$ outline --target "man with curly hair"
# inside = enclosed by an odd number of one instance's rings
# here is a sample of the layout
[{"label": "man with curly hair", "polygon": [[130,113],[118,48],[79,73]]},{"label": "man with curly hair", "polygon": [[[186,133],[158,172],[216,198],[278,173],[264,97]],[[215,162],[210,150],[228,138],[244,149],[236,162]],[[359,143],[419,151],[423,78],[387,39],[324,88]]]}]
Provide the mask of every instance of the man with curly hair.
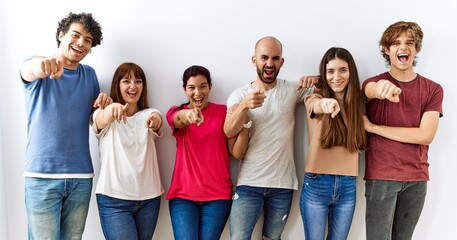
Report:
[{"label": "man with curly hair", "polygon": [[25,158],[25,202],[27,213],[29,239],[81,239],[85,226],[92,189],[93,168],[89,148],[89,130],[90,116],[94,108],[99,107],[103,108],[112,102],[109,96],[100,92],[97,76],[93,68],[79,63],[90,52],[92,47],[99,45],[102,39],[101,27],[90,13],[70,14],[59,22],[56,35],[58,49],[55,54],[47,57],[37,56],[27,60],[20,66],[20,74],[25,92],[28,134]]}]

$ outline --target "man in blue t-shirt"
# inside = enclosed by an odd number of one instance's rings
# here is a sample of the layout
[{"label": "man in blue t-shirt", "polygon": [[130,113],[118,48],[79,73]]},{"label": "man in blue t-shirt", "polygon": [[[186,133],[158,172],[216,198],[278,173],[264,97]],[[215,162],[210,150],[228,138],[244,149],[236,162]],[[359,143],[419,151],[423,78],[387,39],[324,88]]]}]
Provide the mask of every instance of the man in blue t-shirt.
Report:
[{"label": "man in blue t-shirt", "polygon": [[56,34],[58,49],[54,55],[47,57],[34,57],[26,61],[21,65],[20,72],[25,91],[28,133],[25,161],[25,199],[28,223],[29,239],[81,239],[84,230],[92,188],[93,169],[89,149],[89,120],[93,109],[97,107],[103,108],[112,102],[111,98],[106,94],[100,92],[98,80],[94,68],[78,63],[90,52],[92,47],[99,45],[102,39],[101,27],[91,14],[84,13],[78,14],[71,13],[59,22]]}]

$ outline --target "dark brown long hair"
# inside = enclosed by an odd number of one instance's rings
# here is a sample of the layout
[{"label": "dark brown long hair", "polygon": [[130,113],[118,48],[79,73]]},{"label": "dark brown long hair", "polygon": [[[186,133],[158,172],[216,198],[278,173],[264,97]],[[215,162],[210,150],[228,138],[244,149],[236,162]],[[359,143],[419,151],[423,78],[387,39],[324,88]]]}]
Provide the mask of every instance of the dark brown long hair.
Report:
[{"label": "dark brown long hair", "polygon": [[126,62],[119,65],[114,74],[111,85],[110,95],[113,100],[113,102],[117,102],[124,105],[125,102],[120,91],[120,81],[127,75],[133,72],[134,76],[139,79],[142,79],[143,87],[138,103],[138,109],[140,110],[148,108],[147,93],[147,82],[145,74],[142,68],[138,65],[130,62]]},{"label": "dark brown long hair", "polygon": [[327,149],[336,146],[343,146],[351,152],[367,149],[366,136],[363,124],[363,117],[365,110],[365,102],[361,92],[360,84],[356,64],[350,52],[343,48],[331,47],[324,55],[320,63],[320,73],[322,80],[321,94],[325,98],[335,98],[335,94],[328,84],[326,76],[326,66],[328,62],[336,58],[340,59],[348,63],[349,71],[349,82],[344,91],[343,104],[339,106],[344,109],[347,116],[346,122],[344,120],[342,114],[338,114],[332,119],[329,113],[318,116],[322,119],[321,144],[322,148]]}]

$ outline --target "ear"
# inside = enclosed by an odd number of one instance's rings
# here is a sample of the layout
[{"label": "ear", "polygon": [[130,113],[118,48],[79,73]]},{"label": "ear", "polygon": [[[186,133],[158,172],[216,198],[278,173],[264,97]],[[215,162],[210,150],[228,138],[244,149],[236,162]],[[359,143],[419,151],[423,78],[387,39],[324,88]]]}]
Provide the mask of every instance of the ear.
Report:
[{"label": "ear", "polygon": [[390,47],[384,47],[384,51],[386,55],[389,55],[390,53]]},{"label": "ear", "polygon": [[59,35],[58,39],[59,37],[59,41],[62,41],[62,39],[65,34],[61,31],[60,31]]},{"label": "ear", "polygon": [[284,63],[285,59],[283,58],[281,58],[281,61],[280,66],[282,67]]},{"label": "ear", "polygon": [[251,59],[252,64],[255,66],[256,66],[256,56],[252,56]]}]

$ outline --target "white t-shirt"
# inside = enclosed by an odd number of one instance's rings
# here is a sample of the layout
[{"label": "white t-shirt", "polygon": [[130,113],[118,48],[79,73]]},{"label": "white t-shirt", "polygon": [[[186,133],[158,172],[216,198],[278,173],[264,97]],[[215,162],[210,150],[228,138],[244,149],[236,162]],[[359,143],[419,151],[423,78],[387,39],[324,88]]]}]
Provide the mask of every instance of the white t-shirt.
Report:
[{"label": "white t-shirt", "polygon": [[160,177],[155,144],[154,140],[163,135],[162,128],[157,133],[145,127],[146,120],[150,113],[155,112],[161,113],[158,110],[149,108],[139,111],[133,116],[127,118],[126,123],[115,121],[98,133],[97,128],[95,123],[95,119],[100,110],[96,110],[93,115],[94,122],[93,128],[99,141],[101,168],[95,192],[116,198],[127,200],[144,200],[154,198],[161,195],[164,192]]},{"label": "white t-shirt", "polygon": [[[250,137],[248,149],[244,158],[241,162],[241,166],[238,177],[237,186],[244,185],[259,187],[272,188],[298,189],[298,182],[296,174],[293,152],[293,144],[295,116],[295,110],[297,103],[303,103],[303,99],[307,94],[312,93],[312,89],[303,89],[297,92],[295,84],[281,79],[277,79],[277,83],[275,87],[265,92],[266,97],[262,107],[248,110],[249,115],[253,123],[250,129]],[[242,101],[245,96],[253,92],[251,84],[235,89],[229,96],[227,104],[228,108]]]}]

